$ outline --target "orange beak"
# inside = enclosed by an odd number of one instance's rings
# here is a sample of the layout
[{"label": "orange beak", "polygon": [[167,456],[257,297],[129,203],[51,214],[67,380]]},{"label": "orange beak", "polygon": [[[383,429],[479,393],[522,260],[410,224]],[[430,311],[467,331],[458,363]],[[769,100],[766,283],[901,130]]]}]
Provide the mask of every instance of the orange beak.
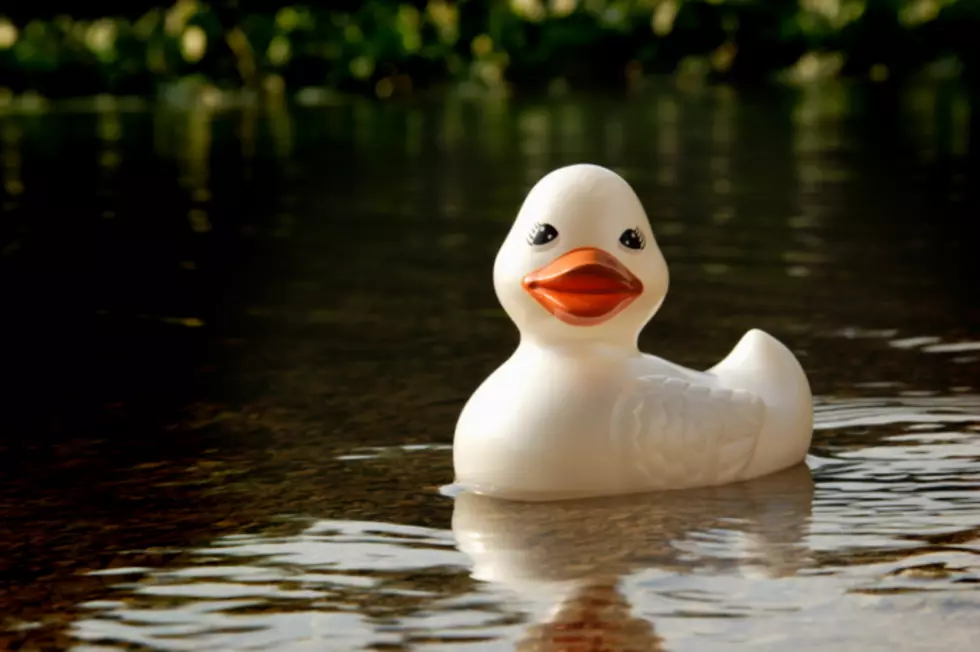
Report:
[{"label": "orange beak", "polygon": [[542,306],[558,319],[571,325],[584,326],[595,325],[605,322],[623,310],[643,292],[642,283],[614,256],[598,248],[584,247],[567,252],[547,265],[525,276],[521,284]]}]

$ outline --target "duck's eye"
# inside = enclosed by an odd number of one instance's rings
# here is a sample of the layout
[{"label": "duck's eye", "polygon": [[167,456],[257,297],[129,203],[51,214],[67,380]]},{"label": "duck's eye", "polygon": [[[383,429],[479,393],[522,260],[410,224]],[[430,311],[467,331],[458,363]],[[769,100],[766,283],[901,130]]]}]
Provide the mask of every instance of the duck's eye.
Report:
[{"label": "duck's eye", "polygon": [[549,224],[536,222],[528,235],[526,240],[529,245],[538,246],[544,245],[550,243],[558,237],[558,232],[556,228]]},{"label": "duck's eye", "polygon": [[643,249],[645,245],[645,239],[642,232],[637,228],[631,228],[625,230],[620,236],[619,241],[621,244],[630,249],[639,250]]}]

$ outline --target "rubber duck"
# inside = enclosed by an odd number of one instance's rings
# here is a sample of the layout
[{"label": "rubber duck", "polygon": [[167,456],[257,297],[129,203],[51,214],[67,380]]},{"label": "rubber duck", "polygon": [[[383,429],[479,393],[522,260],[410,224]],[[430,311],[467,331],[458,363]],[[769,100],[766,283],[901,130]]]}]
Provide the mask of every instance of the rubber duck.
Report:
[{"label": "rubber duck", "polygon": [[664,302],[670,277],[646,213],[636,193],[620,175],[599,165],[577,164],[553,170],[538,181],[528,193],[493,265],[493,283],[498,300],[520,332],[516,351],[479,386],[466,403],[458,419],[452,447],[456,484],[474,492],[516,500],[543,501],[721,485],[767,475],[803,462],[810,445],[813,428],[812,394],[805,372],[792,352],[775,338],[756,328],[745,334],[726,358],[706,371],[693,370],[638,350],[638,335]]}]

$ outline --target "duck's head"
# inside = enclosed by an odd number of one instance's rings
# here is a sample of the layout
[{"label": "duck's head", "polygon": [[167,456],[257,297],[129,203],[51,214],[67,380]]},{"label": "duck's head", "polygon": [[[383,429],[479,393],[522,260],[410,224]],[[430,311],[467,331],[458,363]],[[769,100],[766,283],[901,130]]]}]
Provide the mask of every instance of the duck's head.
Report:
[{"label": "duck's head", "polygon": [[494,262],[494,284],[498,299],[523,335],[545,343],[588,341],[621,346],[635,346],[639,332],[658,309],[666,295],[669,280],[668,269],[638,197],[625,180],[612,171],[596,165],[578,164],[555,170],[541,179],[530,191]]}]

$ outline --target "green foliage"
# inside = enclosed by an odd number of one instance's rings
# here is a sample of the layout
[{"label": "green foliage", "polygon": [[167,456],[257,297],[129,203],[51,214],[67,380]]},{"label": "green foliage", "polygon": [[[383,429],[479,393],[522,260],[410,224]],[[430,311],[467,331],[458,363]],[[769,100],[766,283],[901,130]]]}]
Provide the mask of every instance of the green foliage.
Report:
[{"label": "green foliage", "polygon": [[228,9],[227,3],[178,0],[173,5],[151,9],[141,16],[76,19],[68,16],[16,21],[0,16],[0,82],[8,94],[34,91],[46,96],[153,93],[180,80],[195,79],[209,87],[227,89],[247,87],[275,92],[320,87],[391,97],[449,81],[491,90],[511,87],[526,90],[635,83],[651,73],[671,73],[685,79],[717,78],[741,83],[776,77],[800,81],[841,74],[873,79],[900,78],[925,70],[949,76],[977,74],[980,30],[980,0],[456,0],[376,0],[262,8],[266,3],[251,3],[252,10]]}]

